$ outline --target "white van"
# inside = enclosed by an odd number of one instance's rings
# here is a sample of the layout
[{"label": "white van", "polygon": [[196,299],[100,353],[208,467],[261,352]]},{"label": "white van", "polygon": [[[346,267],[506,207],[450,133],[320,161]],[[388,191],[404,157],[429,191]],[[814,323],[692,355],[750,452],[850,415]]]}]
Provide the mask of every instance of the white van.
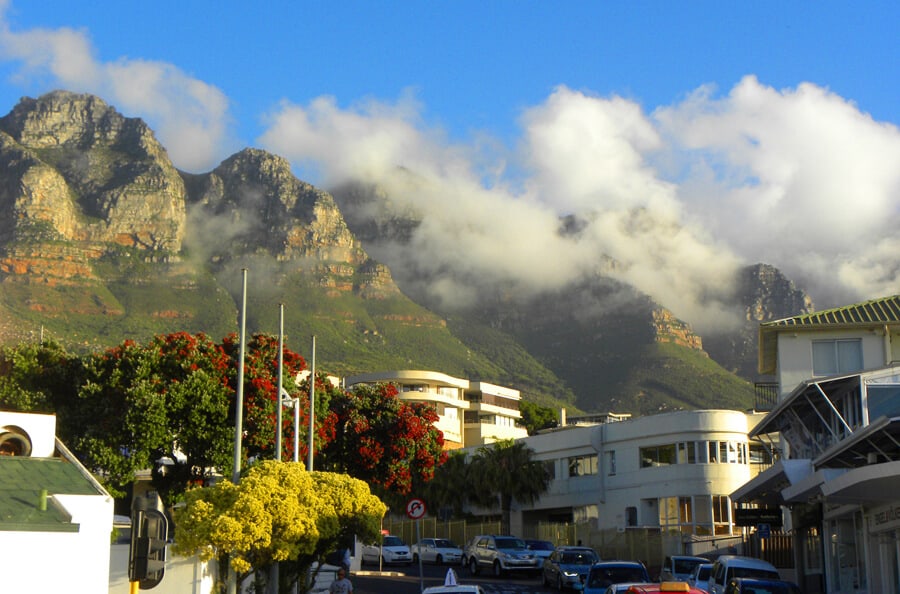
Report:
[{"label": "white van", "polygon": [[727,585],[731,579],[741,577],[781,579],[777,569],[770,563],[760,559],[750,557],[734,555],[721,555],[714,563],[710,574],[708,591],[712,594],[723,594]]}]

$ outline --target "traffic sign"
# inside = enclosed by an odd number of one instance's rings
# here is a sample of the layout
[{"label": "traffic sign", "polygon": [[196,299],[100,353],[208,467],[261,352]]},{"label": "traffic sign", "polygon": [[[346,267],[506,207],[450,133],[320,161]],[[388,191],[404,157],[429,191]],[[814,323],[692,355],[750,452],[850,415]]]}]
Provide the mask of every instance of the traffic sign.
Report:
[{"label": "traffic sign", "polygon": [[416,519],[420,519],[425,515],[426,511],[425,503],[421,499],[413,498],[408,503],[406,507],[406,512],[409,518],[416,520]]}]

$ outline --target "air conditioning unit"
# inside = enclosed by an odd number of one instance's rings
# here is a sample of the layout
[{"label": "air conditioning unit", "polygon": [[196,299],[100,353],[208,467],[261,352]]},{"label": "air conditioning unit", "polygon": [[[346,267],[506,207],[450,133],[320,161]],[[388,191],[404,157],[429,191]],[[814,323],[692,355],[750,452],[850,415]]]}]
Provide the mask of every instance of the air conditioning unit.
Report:
[{"label": "air conditioning unit", "polygon": [[0,455],[36,457],[53,457],[55,453],[55,437],[56,419],[54,415],[0,411]]}]

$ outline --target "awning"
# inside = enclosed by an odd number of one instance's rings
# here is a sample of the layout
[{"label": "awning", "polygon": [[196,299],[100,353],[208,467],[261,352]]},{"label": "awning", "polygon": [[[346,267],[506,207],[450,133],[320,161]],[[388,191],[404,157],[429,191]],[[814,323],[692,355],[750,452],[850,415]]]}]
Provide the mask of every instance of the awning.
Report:
[{"label": "awning", "polygon": [[866,426],[856,430],[848,437],[833,446],[814,461],[817,467],[840,467],[855,468],[869,465],[871,456],[878,462],[895,461],[900,460],[900,417],[880,417]]},{"label": "awning", "polygon": [[843,469],[836,469],[829,468],[818,470],[781,491],[786,503],[805,503],[817,497],[822,495],[822,485],[847,471]]},{"label": "awning", "polygon": [[778,460],[770,468],[756,476],[731,494],[731,498],[735,502],[764,504],[769,505],[778,505],[786,503],[782,491],[813,473],[813,467],[810,460]]},{"label": "awning", "polygon": [[828,481],[822,485],[822,491],[829,503],[871,503],[896,501],[900,492],[900,461],[883,463],[871,465],[846,471],[835,479]]}]

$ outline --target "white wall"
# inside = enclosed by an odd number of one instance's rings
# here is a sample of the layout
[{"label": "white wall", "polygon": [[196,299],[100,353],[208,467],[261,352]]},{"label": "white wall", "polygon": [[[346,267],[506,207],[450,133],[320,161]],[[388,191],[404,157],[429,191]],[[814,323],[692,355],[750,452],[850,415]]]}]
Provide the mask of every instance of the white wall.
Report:
[{"label": "white wall", "polygon": [[780,398],[788,395],[802,382],[813,378],[812,367],[812,340],[827,340],[861,338],[864,370],[874,369],[884,366],[893,355],[886,353],[885,336],[881,333],[866,330],[820,331],[813,332],[796,332],[786,331],[778,333],[778,370],[777,377],[780,389]]},{"label": "white wall", "polygon": [[[169,551],[167,555],[166,569],[163,579],[158,586],[152,589],[153,594],[209,594],[213,590],[215,564],[202,562],[196,557],[187,558],[174,555]],[[129,544],[117,544],[111,546],[109,557],[109,569],[108,590],[109,594],[129,594],[130,588],[128,577]]]}]

